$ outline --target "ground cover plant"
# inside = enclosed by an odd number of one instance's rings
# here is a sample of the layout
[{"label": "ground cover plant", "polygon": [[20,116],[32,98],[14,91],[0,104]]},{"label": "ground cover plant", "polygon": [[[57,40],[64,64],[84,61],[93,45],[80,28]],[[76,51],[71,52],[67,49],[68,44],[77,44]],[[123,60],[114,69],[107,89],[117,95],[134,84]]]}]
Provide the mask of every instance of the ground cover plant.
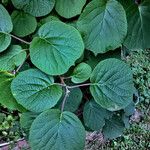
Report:
[{"label": "ground cover plant", "polygon": [[135,49],[145,49],[150,47],[149,43],[150,39],[149,35],[150,31],[149,25],[150,15],[150,3],[148,0],[138,1],[126,0],[128,1],[118,0],[94,0],[90,1],[82,0],[78,1],[58,0],[46,0],[42,1],[38,0],[27,1],[17,0],[5,0],[0,5],[0,86],[0,103],[5,107],[22,112],[20,122],[32,149],[38,150],[75,150],[84,149],[85,143],[85,130],[90,131],[101,131],[106,139],[113,139],[121,135],[125,128],[129,126],[129,118],[133,113],[137,101],[136,94],[136,89],[133,83],[133,75],[129,66],[121,59],[125,51],[131,51]]}]

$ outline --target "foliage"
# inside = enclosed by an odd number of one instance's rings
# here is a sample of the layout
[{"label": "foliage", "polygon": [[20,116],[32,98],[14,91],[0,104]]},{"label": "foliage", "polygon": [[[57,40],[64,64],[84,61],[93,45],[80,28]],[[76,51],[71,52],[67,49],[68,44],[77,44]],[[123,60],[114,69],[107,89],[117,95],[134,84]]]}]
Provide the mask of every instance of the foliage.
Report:
[{"label": "foliage", "polygon": [[[57,150],[63,149],[72,150],[84,149],[85,139],[85,130],[95,130],[102,131],[105,138],[112,139],[120,136],[127,125],[132,111],[135,106],[133,102],[133,98],[134,90],[132,72],[129,66],[121,60],[121,53],[116,55],[110,55],[110,50],[115,53],[116,49],[121,50],[121,45],[124,45],[129,50],[137,48],[149,48],[149,39],[148,35],[150,32],[148,26],[149,21],[150,5],[149,1],[145,0],[139,5],[129,0],[125,2],[121,0],[96,0],[88,1],[82,0],[75,4],[73,0],[69,2],[65,0],[65,6],[61,0],[38,0],[26,1],[12,0],[10,1],[3,1],[0,5],[0,16],[1,20],[0,25],[0,89],[1,90],[0,101],[2,105],[11,109],[23,112],[21,122],[22,126],[29,135],[29,142],[32,149]],[[135,15],[139,21],[134,28],[133,32],[131,30],[133,24],[132,19],[135,19]],[[129,9],[134,6],[134,13]],[[90,120],[86,116],[89,112]],[[93,118],[100,117],[99,121]],[[73,92],[76,92],[75,96],[73,96]],[[132,34],[136,37],[131,38]],[[130,40],[134,43],[132,46]],[[144,28],[144,24],[148,25]]]}]

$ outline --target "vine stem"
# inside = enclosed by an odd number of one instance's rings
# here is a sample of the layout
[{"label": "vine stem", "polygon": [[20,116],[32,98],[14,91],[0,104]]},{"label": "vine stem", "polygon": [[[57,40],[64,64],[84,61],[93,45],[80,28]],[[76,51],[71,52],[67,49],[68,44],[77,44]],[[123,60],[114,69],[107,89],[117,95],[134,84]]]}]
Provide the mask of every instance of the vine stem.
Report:
[{"label": "vine stem", "polygon": [[24,64],[27,59],[30,55],[31,54],[28,54],[24,62],[16,69],[15,74],[18,72],[19,72],[19,71]]},{"label": "vine stem", "polygon": [[22,42],[23,43],[28,44],[26,45],[30,45],[30,42],[28,42],[14,35],[10,34],[9,35],[15,39],[16,39]]},{"label": "vine stem", "polygon": [[61,112],[63,112],[67,98],[68,96],[69,98],[69,94],[70,92],[67,85],[66,87],[65,85],[65,94],[62,104],[61,108]]},{"label": "vine stem", "polygon": [[81,84],[72,86],[68,86],[68,89],[71,89],[81,87],[93,85],[92,83],[87,83],[85,84]]}]

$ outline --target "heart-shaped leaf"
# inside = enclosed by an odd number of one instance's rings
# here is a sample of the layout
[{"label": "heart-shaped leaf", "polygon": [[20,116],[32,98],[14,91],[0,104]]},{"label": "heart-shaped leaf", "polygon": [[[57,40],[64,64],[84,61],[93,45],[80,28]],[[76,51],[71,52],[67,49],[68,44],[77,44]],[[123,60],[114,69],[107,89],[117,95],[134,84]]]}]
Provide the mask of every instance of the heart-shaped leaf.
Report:
[{"label": "heart-shaped leaf", "polygon": [[80,121],[73,113],[68,112],[64,112],[62,113],[58,110],[48,110],[39,115],[34,121],[31,126],[29,139],[32,150],[42,150],[40,149],[49,150],[82,150],[84,149],[85,139],[85,130]]},{"label": "heart-shaped leaf", "polygon": [[59,86],[54,84],[54,80],[52,76],[47,75],[40,71],[36,69],[29,69],[29,70],[22,72],[13,80],[11,87],[12,93],[15,98],[16,98],[17,102],[24,106],[25,108],[34,112],[41,112],[56,105],[60,98],[61,98],[62,92],[62,88]]},{"label": "heart-shaped leaf", "polygon": [[93,83],[94,84],[90,86],[90,90],[92,95],[93,96],[95,101],[103,107],[111,111],[119,110],[124,108],[131,103],[131,102],[133,98],[133,92],[134,90],[132,73],[128,65],[124,63],[124,62],[114,58],[110,58],[102,61],[95,67],[91,76],[91,83]]},{"label": "heart-shaped leaf", "polygon": [[58,75],[63,74],[68,71],[68,70],[82,54],[84,50],[84,45],[81,37],[78,31],[73,27],[65,24],[59,21],[52,21],[45,24],[40,28],[38,33],[39,37],[35,37],[32,42],[30,48],[30,54],[32,63],[41,70],[46,73],[52,75]]},{"label": "heart-shaped leaf", "polygon": [[93,0],[86,6],[77,23],[78,28],[81,33],[83,36],[86,48],[87,49],[91,51],[96,55],[99,53],[104,53],[110,50],[113,50],[121,45],[126,35],[127,31],[127,23],[125,11],[120,3],[115,0]]}]

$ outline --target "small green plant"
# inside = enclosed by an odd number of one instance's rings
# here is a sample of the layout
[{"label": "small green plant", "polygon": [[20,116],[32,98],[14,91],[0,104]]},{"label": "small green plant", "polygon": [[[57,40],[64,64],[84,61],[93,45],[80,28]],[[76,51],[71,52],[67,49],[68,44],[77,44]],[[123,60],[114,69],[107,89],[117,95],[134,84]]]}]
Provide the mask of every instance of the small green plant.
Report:
[{"label": "small green plant", "polygon": [[123,134],[123,130],[129,126],[129,118],[134,111],[133,95],[135,90],[133,83],[133,77],[131,69],[126,63],[121,60],[121,45],[124,45],[128,50],[139,48],[145,49],[150,47],[150,43],[149,36],[150,32],[149,25],[150,2],[145,0],[140,3],[129,0],[125,1],[121,0],[94,0],[90,1],[82,0],[71,1],[67,0],[35,0],[29,1],[17,0],[3,1],[0,5],[0,86],[0,103],[8,108],[22,112],[20,122],[29,140],[30,145],[33,150],[80,150],[84,149],[85,141],[85,130],[102,131],[105,138],[112,139],[117,137]]}]

